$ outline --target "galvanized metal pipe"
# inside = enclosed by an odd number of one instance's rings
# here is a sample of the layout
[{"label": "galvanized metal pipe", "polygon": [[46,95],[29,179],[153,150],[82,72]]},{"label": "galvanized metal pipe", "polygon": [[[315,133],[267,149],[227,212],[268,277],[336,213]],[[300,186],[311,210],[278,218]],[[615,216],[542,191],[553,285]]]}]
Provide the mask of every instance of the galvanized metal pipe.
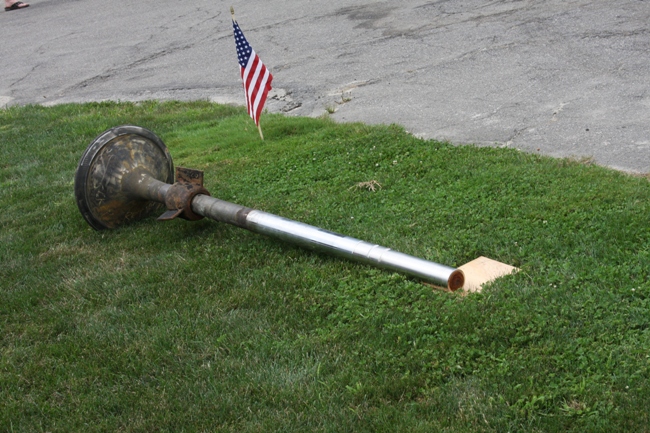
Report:
[{"label": "galvanized metal pipe", "polygon": [[197,214],[218,221],[227,223],[286,241],[311,249],[407,274],[455,291],[464,285],[464,275],[460,270],[405,254],[380,246],[268,213],[232,203],[199,193],[192,199],[191,208]]}]

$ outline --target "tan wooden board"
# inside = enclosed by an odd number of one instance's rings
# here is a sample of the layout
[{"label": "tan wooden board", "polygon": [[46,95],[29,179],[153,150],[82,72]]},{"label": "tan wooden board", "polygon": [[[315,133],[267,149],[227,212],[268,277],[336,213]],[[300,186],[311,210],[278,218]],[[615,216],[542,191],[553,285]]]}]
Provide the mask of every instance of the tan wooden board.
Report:
[{"label": "tan wooden board", "polygon": [[518,270],[518,268],[482,256],[459,267],[463,272],[465,276],[465,282],[463,288],[464,292],[480,292],[483,285],[498,278],[512,273]]}]

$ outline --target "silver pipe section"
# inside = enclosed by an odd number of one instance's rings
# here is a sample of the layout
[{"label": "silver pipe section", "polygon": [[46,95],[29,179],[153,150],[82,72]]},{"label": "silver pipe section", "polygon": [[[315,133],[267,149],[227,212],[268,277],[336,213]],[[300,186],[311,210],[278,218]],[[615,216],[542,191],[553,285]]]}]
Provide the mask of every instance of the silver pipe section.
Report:
[{"label": "silver pipe section", "polygon": [[392,250],[388,248],[363,241],[268,213],[228,202],[198,193],[193,199],[191,205],[193,213],[218,221],[227,223],[302,246],[315,251],[322,252],[406,274],[455,291],[464,285],[464,273],[460,270]]}]

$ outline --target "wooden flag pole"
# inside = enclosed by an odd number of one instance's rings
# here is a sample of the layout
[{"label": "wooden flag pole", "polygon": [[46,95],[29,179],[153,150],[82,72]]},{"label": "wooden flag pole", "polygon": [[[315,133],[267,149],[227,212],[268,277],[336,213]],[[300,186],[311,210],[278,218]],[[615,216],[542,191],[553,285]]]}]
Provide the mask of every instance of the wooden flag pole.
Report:
[{"label": "wooden flag pole", "polygon": [[257,125],[260,136],[262,141],[264,140],[264,137],[260,126],[259,124]]}]

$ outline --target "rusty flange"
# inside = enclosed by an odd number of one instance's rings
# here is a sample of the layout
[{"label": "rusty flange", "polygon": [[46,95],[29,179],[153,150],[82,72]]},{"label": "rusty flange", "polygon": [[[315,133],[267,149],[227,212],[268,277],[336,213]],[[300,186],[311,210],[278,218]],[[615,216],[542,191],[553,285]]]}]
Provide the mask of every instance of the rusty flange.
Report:
[{"label": "rusty flange", "polygon": [[191,221],[195,221],[203,218],[203,216],[196,214],[192,209],[192,200],[197,194],[210,195],[208,191],[203,186],[203,172],[199,170],[177,167],[176,172],[176,182],[168,188],[164,194],[164,201],[168,210],[157,219],[162,221],[169,220],[179,217]]},{"label": "rusty flange", "polygon": [[75,175],[75,195],[78,206],[83,216],[90,225],[97,230],[117,227],[125,223],[140,219],[163,207],[160,203],[133,194],[128,187],[126,180],[134,173],[140,173],[165,183],[171,183],[174,179],[174,169],[172,159],[164,143],[152,131],[136,126],[126,125],[109,129],[97,137],[84,152]]}]

